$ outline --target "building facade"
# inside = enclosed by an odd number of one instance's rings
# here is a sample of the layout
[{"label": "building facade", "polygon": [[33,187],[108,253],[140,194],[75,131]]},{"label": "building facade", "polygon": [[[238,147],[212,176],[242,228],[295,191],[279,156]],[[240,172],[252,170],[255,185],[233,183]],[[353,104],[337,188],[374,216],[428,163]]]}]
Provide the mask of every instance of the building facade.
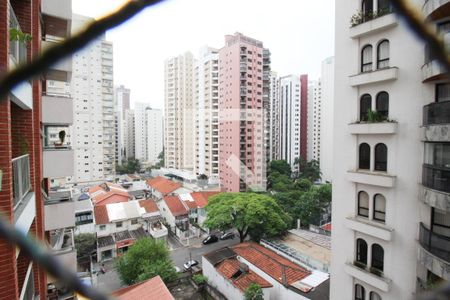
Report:
[{"label": "building facade", "polygon": [[[73,67],[71,87],[74,109],[74,124],[72,128],[73,145],[75,149],[75,176],[71,182],[85,182],[102,180],[115,172],[115,124],[113,90],[113,74],[112,45],[101,37],[82,50],[73,55]],[[85,16],[73,15],[72,31],[76,32],[92,19]]]},{"label": "building facade", "polygon": [[130,89],[126,88],[122,85],[115,88],[115,119],[116,131],[115,154],[115,161],[116,165],[121,165],[125,158],[125,132],[126,124],[125,119],[126,111],[130,109]]},{"label": "building facade", "polygon": [[170,58],[165,61],[165,118],[164,129],[166,133],[164,137],[164,144],[165,166],[169,168],[193,170],[194,164],[194,119],[195,115],[194,108],[194,89],[193,85],[194,69],[194,56],[189,52],[178,56]]},{"label": "building facade", "polygon": [[[332,237],[331,299],[409,299],[436,284],[450,279],[449,241],[450,215],[448,203],[450,198],[449,140],[448,131],[449,116],[448,109],[448,78],[433,56],[427,53],[427,49],[392,12],[388,1],[337,1],[336,10],[335,98],[334,113],[333,226]],[[439,2],[409,1],[419,7],[438,33],[445,35],[448,31],[448,6]],[[378,18],[370,18],[375,10]],[[349,20],[353,18],[353,26],[349,28]]]},{"label": "building facade", "polygon": [[320,139],[322,118],[321,119],[322,109],[322,98],[321,79],[317,80],[310,80],[308,88],[308,148],[307,161],[314,160],[320,161],[320,145],[321,137]]},{"label": "building facade", "polygon": [[146,164],[153,165],[159,161],[158,158],[163,149],[163,122],[162,111],[158,109],[152,109],[147,103],[135,103],[134,116],[134,128],[135,150],[135,158]]},{"label": "building facade", "polygon": [[195,64],[195,150],[194,171],[197,176],[203,174],[207,176],[210,182],[218,182],[218,158],[219,154],[218,129],[218,70],[218,50],[210,47],[205,47],[200,50],[199,57]]},{"label": "building facade", "polygon": [[254,39],[245,36],[240,33],[225,36],[225,45],[219,52],[219,173],[221,188],[225,191],[243,191],[250,189],[262,190],[266,188],[266,166],[268,138],[269,134],[266,130],[265,124],[267,116],[264,109],[269,101],[269,90],[270,52],[263,47],[263,43]]},{"label": "building facade", "polygon": [[125,119],[124,140],[124,155],[125,159],[135,158],[135,119],[134,110],[126,110],[125,113]]},{"label": "building facade", "polygon": [[268,120],[269,128],[269,138],[268,157],[269,161],[275,160],[279,160],[281,155],[280,146],[280,91],[280,84],[279,79],[277,73],[272,71],[270,77],[270,87],[269,108],[270,106],[269,115],[269,122]]}]

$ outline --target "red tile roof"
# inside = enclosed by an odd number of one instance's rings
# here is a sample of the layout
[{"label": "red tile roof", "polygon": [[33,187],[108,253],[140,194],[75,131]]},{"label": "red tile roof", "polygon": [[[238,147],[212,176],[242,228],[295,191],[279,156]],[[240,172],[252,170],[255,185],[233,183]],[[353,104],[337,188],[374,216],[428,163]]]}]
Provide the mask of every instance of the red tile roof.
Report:
[{"label": "red tile roof", "polygon": [[92,198],[93,203],[95,206],[100,205],[104,205],[114,203],[127,202],[132,198],[129,194],[125,192],[110,191],[96,196]]},{"label": "red tile roof", "polygon": [[143,200],[139,201],[139,205],[145,209],[147,213],[150,213],[159,212],[159,210],[155,201],[148,199],[150,200]]},{"label": "red tile roof", "polygon": [[169,300],[174,300],[174,297],[170,293],[160,276],[157,276],[153,278],[131,286],[125,287],[114,292],[113,296],[120,300],[141,300],[146,299]]},{"label": "red tile roof", "polygon": [[181,200],[180,200],[178,196],[167,196],[163,198],[163,199],[173,216],[177,216],[184,215],[188,214],[188,211]]},{"label": "red tile roof", "polygon": [[172,192],[181,187],[182,187],[182,184],[175,182],[172,181],[164,177],[160,176],[147,180],[147,185],[152,188],[156,190],[162,194],[164,196]]},{"label": "red tile roof", "polygon": [[109,218],[106,206],[102,206],[104,205],[100,206],[95,206],[94,208],[95,224],[108,224],[109,222]]},{"label": "red tile roof", "polygon": [[208,198],[219,193],[214,191],[215,192],[195,192],[191,193],[191,195],[198,207],[201,208],[205,207],[208,203]]},{"label": "red tile roof", "polygon": [[240,256],[279,282],[284,285],[290,285],[295,282],[299,281],[310,275],[311,272],[268,249],[258,244],[250,242],[244,242],[231,248]]},{"label": "red tile roof", "polygon": [[331,222],[323,225],[322,226],[321,228],[323,229],[323,230],[331,232],[332,230],[332,226]]},{"label": "red tile roof", "polygon": [[233,277],[239,269],[240,263],[236,258],[231,258],[225,260],[216,266],[217,271],[223,276],[232,282],[232,284],[243,292],[248,288],[251,283],[255,283],[264,288],[268,288],[273,286],[263,278],[252,271],[251,270],[234,278]]}]

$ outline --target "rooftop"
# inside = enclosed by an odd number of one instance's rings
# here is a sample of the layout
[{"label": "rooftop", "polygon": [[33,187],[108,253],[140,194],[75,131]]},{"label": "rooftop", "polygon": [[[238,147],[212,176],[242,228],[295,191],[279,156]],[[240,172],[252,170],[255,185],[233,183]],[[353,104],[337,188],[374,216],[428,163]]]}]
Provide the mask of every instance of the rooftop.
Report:
[{"label": "rooftop", "polygon": [[187,207],[185,206],[178,196],[167,196],[163,199],[173,216],[176,216],[187,215],[188,213]]},{"label": "rooftop", "polygon": [[106,206],[95,206],[94,209],[95,224],[99,225],[103,224],[107,224],[110,222],[107,209]]},{"label": "rooftop", "polygon": [[156,275],[156,277],[140,283],[119,289],[113,293],[113,296],[120,300],[138,300],[147,299],[170,300],[174,300],[174,297],[170,293],[166,286],[160,277]]},{"label": "rooftop", "polygon": [[176,190],[181,187],[183,187],[181,183],[174,182],[164,177],[160,176],[147,180],[147,185],[152,188],[164,195],[166,195]]}]

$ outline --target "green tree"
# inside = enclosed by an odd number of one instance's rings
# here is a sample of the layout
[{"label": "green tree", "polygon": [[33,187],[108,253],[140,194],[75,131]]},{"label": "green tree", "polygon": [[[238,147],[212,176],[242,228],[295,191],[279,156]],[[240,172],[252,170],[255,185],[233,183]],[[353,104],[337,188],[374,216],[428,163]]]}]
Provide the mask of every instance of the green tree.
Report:
[{"label": "green tree", "polygon": [[234,228],[238,231],[241,243],[249,235],[256,240],[263,236],[274,236],[284,232],[291,221],[290,217],[284,212],[274,199],[264,194],[248,193],[221,193],[210,198],[206,207],[207,215],[206,226],[211,229],[219,229],[224,230]]},{"label": "green tree", "polygon": [[300,173],[299,178],[303,179],[307,179],[312,182],[315,182],[320,179],[322,174],[320,170],[319,162],[316,160],[312,160],[308,162],[305,160],[301,159],[300,162]]},{"label": "green tree", "polygon": [[81,258],[90,256],[90,255],[96,248],[96,239],[97,241],[95,234],[88,233],[84,233],[82,234],[76,235],[74,239],[75,245],[75,247],[77,251],[77,258]]},{"label": "green tree", "polygon": [[140,172],[141,168],[141,164],[139,160],[137,159],[132,158],[128,158],[128,159],[124,164],[116,166],[116,172],[120,174],[132,174]]},{"label": "green tree", "polygon": [[271,174],[273,172],[277,172],[280,174],[290,177],[292,173],[291,166],[284,160],[274,160],[270,162],[269,169],[269,174]]},{"label": "green tree", "polygon": [[264,298],[263,292],[261,286],[255,283],[251,283],[245,291],[244,298],[246,300],[263,300]]},{"label": "green tree", "polygon": [[159,275],[165,283],[177,279],[177,274],[167,248],[163,241],[159,241],[148,238],[144,238],[135,242],[123,256],[117,261],[116,266],[119,276],[122,282],[128,285],[137,283]]},{"label": "green tree", "polygon": [[294,184],[294,188],[297,190],[303,191],[304,192],[310,190],[310,189],[312,185],[311,181],[307,180],[309,179],[302,178],[304,179],[298,179]]}]

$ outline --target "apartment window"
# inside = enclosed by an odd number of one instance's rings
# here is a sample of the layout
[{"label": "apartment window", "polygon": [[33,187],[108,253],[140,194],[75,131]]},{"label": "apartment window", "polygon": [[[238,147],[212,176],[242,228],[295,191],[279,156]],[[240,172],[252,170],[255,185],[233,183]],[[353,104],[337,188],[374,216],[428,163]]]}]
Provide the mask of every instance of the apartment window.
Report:
[{"label": "apartment window", "polygon": [[106,225],[100,225],[99,227],[101,231],[106,230]]},{"label": "apartment window", "polygon": [[445,83],[441,84],[437,84],[436,87],[436,92],[435,101],[438,102],[450,101],[450,83]]},{"label": "apartment window", "polygon": [[372,47],[371,45],[367,45],[362,49],[361,64],[361,72],[368,72],[372,71]]},{"label": "apartment window", "polygon": [[374,197],[374,204],[373,219],[378,221],[385,222],[386,204],[386,200],[384,196],[380,194],[376,194]]},{"label": "apartment window", "polygon": [[359,169],[366,170],[370,169],[370,146],[366,143],[362,143],[359,147]]},{"label": "apartment window", "polygon": [[375,170],[378,171],[387,171],[387,147],[385,144],[381,143],[380,143],[375,146]]},{"label": "apartment window", "polygon": [[370,293],[370,300],[382,300],[381,296],[377,293],[372,291]]},{"label": "apartment window", "polygon": [[367,257],[368,247],[366,241],[360,238],[358,238],[356,242],[356,261],[365,265],[367,265]]},{"label": "apartment window", "polygon": [[382,247],[378,244],[373,244],[372,247],[372,255],[371,268],[374,268],[378,270],[383,271],[384,267],[384,251]]},{"label": "apartment window", "polygon": [[380,69],[389,67],[389,41],[387,40],[383,40],[378,44],[377,51],[377,69]]},{"label": "apartment window", "polygon": [[122,226],[122,222],[117,222],[116,224],[116,228],[121,228]]},{"label": "apartment window", "polygon": [[136,219],[132,219],[131,221],[131,225],[135,225],[138,224],[138,220]]},{"label": "apartment window", "polygon": [[368,112],[371,108],[372,98],[371,100],[371,95],[367,94],[365,94],[361,96],[360,103],[360,121],[367,121],[368,119]]},{"label": "apartment window", "polygon": [[365,300],[365,289],[362,285],[358,284],[356,284],[355,287],[355,300]]},{"label": "apartment window", "polygon": [[369,195],[365,192],[364,191],[360,191],[358,194],[358,216],[360,216],[368,218],[369,216]]},{"label": "apartment window", "polygon": [[383,92],[378,93],[376,99],[376,109],[379,114],[385,119],[388,119],[389,109],[389,95],[387,92],[383,91]]}]

